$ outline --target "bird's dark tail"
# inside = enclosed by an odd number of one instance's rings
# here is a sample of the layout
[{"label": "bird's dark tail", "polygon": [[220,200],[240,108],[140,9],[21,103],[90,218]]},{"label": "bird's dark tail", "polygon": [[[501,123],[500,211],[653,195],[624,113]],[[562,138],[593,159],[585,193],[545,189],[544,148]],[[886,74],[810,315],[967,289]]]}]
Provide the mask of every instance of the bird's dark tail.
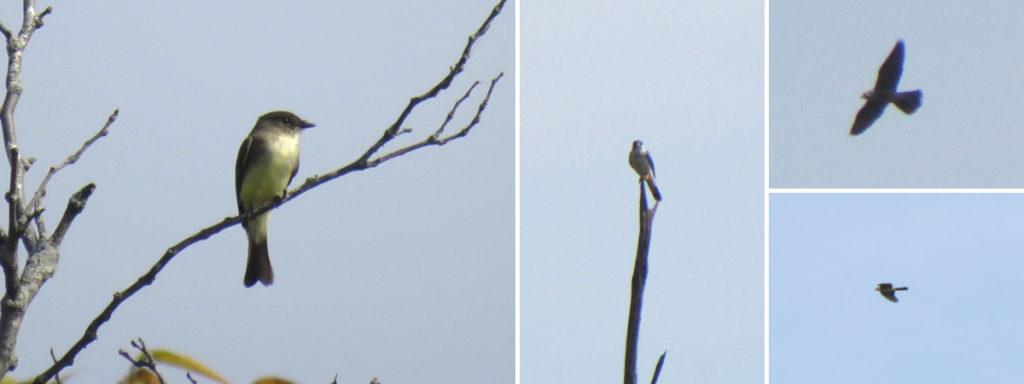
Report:
[{"label": "bird's dark tail", "polygon": [[909,289],[906,287],[900,287],[896,288],[893,288],[893,291],[906,291]]},{"label": "bird's dark tail", "polygon": [[267,287],[273,283],[274,276],[269,257],[268,246],[267,242],[255,243],[250,240],[248,250],[248,257],[247,266],[244,277],[244,286],[251,287],[258,281]]},{"label": "bird's dark tail", "polygon": [[922,92],[919,90],[897,93],[892,101],[900,110],[909,115],[915,112],[921,106]]},{"label": "bird's dark tail", "polygon": [[661,201],[662,199],[660,192],[653,179],[648,179],[647,182],[652,194],[656,201]]}]

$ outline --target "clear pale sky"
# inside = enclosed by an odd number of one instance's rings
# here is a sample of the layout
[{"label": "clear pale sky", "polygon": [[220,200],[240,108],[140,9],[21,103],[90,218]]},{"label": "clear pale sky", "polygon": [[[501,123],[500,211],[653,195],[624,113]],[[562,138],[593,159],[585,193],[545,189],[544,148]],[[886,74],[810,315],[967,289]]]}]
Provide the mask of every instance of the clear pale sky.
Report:
[{"label": "clear pale sky", "polygon": [[[769,2],[770,183],[772,187],[932,187],[953,188],[976,187],[1024,187],[1024,159],[1018,153],[1019,143],[1024,142],[1024,116],[1019,112],[1024,90],[1020,85],[1020,36],[1024,35],[1024,3],[999,1],[955,1],[938,4],[928,1],[831,1],[795,0]],[[858,96],[873,87],[879,67],[898,39],[904,39],[906,47],[900,90],[922,89],[923,105],[910,117],[891,107],[863,134],[853,138],[848,134],[855,115],[864,102]]]},{"label": "clear pale sky", "polygon": [[[18,346],[19,366],[10,376],[26,379],[50,365],[49,348],[62,355],[115,293],[131,284],[173,243],[236,212],[234,196],[234,165],[239,144],[263,112],[287,109],[318,125],[304,133],[300,168],[294,184],[349,163],[375,141],[412,97],[426,91],[445,75],[497,1],[452,1],[392,3],[369,2],[275,1],[231,2],[39,1],[55,9],[29,45],[24,62],[24,95],[16,115],[22,153],[38,158],[26,184],[35,187],[48,167],[61,161],[97,130],[116,107],[122,112],[108,135],[51,182],[46,201],[48,223],[56,223],[71,193],[90,181],[99,186],[63,243],[61,265],[28,312]],[[466,71],[441,98],[424,104],[404,125],[415,130],[386,148],[412,143],[435,129],[448,109],[474,79],[485,82],[505,72],[480,123],[465,139],[412,153],[371,170],[348,175],[308,193],[273,212],[270,222],[270,252],[277,279],[272,287],[243,288],[246,242],[241,227],[233,227],[180,253],[151,285],[124,304],[68,372],[77,383],[115,383],[129,368],[116,351],[140,336],[153,348],[167,348],[196,357],[234,382],[245,383],[267,374],[305,382],[365,383],[376,376],[383,382],[506,383],[514,382],[514,334],[515,8],[510,2],[474,51]],[[20,3],[0,6],[0,20],[13,29],[20,25]],[[472,112],[487,87],[481,87],[463,107]],[[167,369],[162,372],[173,382],[186,382],[182,371]],[[470,115],[460,113],[455,120],[461,127]]]},{"label": "clear pale sky", "polygon": [[659,354],[668,352],[660,383],[697,382],[763,383],[763,115],[763,10],[761,1],[679,2],[640,2],[602,1],[582,3],[533,1],[522,3],[521,44],[521,378],[523,383],[617,382],[621,379],[630,284],[637,241],[638,178],[626,161],[633,139],[644,139],[655,161],[659,186],[665,198],[655,217],[639,345],[638,380],[648,383]]},{"label": "clear pale sky", "polygon": [[[907,383],[1022,382],[1024,375],[1017,367],[1024,352],[1024,330],[1019,326],[1024,310],[1020,295],[1024,288],[1020,275],[1024,245],[1024,194],[773,194],[770,200],[770,381],[774,383]],[[893,304],[873,290],[882,281],[910,288],[897,294],[901,302]]]}]

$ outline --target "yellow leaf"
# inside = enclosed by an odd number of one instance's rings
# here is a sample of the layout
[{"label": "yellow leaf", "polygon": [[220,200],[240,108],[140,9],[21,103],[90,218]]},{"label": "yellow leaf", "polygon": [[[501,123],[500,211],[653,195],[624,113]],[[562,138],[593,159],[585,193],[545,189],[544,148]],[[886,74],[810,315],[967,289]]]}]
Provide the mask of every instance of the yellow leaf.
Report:
[{"label": "yellow leaf", "polygon": [[274,377],[263,377],[253,382],[253,384],[296,384],[295,382],[288,380],[280,378]]},{"label": "yellow leaf", "polygon": [[202,375],[208,378],[223,384],[228,384],[228,381],[207,366],[192,358],[185,355],[180,354],[165,350],[154,350],[150,353],[153,357],[154,361],[164,364],[178,367],[193,373]]},{"label": "yellow leaf", "polygon": [[137,368],[131,371],[128,375],[122,382],[122,384],[159,384],[159,381],[156,375],[147,369]]}]

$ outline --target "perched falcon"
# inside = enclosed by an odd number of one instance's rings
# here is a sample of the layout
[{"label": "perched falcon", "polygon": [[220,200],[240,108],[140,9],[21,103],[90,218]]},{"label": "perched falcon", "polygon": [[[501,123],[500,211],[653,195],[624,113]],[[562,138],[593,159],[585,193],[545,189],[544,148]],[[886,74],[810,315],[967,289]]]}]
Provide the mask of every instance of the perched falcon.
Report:
[{"label": "perched falcon", "polygon": [[890,102],[906,114],[913,114],[921,105],[922,92],[918,90],[903,92],[897,92],[897,86],[902,73],[904,57],[904,42],[900,39],[879,69],[876,83],[873,89],[864,93],[861,97],[867,101],[857,114],[849,135],[858,135],[871,126],[874,121],[878,119],[886,107]]},{"label": "perched falcon", "polygon": [[656,201],[661,201],[661,194],[655,183],[655,175],[654,164],[649,152],[640,140],[635,140],[632,145],[632,149],[629,155],[629,162],[631,166],[637,173],[647,184],[650,189],[652,194]]},{"label": "perched falcon", "polygon": [[882,296],[889,300],[893,302],[899,302],[895,295],[895,291],[905,291],[909,289],[906,287],[902,287],[894,288],[891,283],[879,283],[875,291],[879,291]]}]

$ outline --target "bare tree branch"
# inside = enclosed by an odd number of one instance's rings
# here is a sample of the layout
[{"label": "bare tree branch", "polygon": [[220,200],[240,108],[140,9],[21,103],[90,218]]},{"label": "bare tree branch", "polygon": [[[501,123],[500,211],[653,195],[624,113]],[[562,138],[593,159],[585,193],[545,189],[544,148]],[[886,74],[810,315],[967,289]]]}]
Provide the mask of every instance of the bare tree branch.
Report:
[{"label": "bare tree branch", "polygon": [[[440,137],[443,127],[420,142],[383,155],[371,161],[369,158],[398,135],[409,131],[400,128],[416,105],[424,101],[435,97],[443,90],[447,89],[457,74],[461,73],[475,42],[485,34],[494,18],[499,14],[506,1],[502,0],[493,8],[491,13],[474,35],[470,36],[469,40],[456,64],[444,78],[425,94],[413,98],[394,123],[386,129],[382,137],[358,158],[351,163],[321,176],[312,176],[306,179],[303,184],[286,193],[285,197],[241,215],[228,217],[199,231],[168,248],[149,270],[123,291],[117,292],[99,315],[90,322],[81,338],[70,347],[67,352],[50,367],[32,381],[37,384],[44,383],[64,368],[73,364],[75,358],[87,345],[96,340],[99,328],[110,319],[114,311],[127,299],[146,286],[152,284],[159,272],[180,252],[190,246],[242,221],[276,208],[288,202],[309,190],[346,174],[375,167],[386,161],[423,147],[434,145],[444,145],[452,140],[466,136],[474,126],[480,122],[481,116],[485,110],[496,84],[503,76],[503,72],[492,79],[487,93],[480,102],[473,117],[461,131],[446,137]],[[457,108],[477,84],[473,84],[461,99],[456,102],[453,109]],[[67,212],[71,212],[71,202]]]},{"label": "bare tree branch", "polygon": [[654,373],[652,377],[651,384],[657,384],[657,382],[667,354],[667,350],[660,356],[656,365]]},{"label": "bare tree branch", "polygon": [[[457,101],[453,105],[446,116],[444,121],[431,137],[436,140],[438,138],[443,134],[444,130],[454,117],[455,114],[462,102],[469,98],[472,92],[480,83],[479,81],[475,81]],[[496,81],[492,81],[491,89]],[[499,79],[503,74],[503,73],[499,74]],[[489,90],[488,94],[490,94]]]},{"label": "bare tree branch", "polygon": [[18,272],[17,248],[18,241],[21,237],[20,218],[20,211],[21,201],[19,197],[23,193],[19,183],[21,179],[20,174],[20,151],[16,144],[10,147],[8,152],[12,159],[12,169],[10,173],[9,184],[9,190],[5,197],[9,206],[9,235],[6,240],[0,262],[3,266],[5,278],[5,285],[8,294],[13,294],[18,284]]},{"label": "bare tree branch", "polygon": [[[91,145],[109,133],[109,128],[118,117],[119,110],[115,109],[99,132],[83,143],[80,149],[71,155],[63,163],[51,167],[41,182],[34,195],[27,206],[27,210],[32,211],[38,211],[42,198],[45,197],[47,184],[56,173],[65,167],[76,162]],[[45,227],[41,219],[37,215],[36,219],[38,232],[45,235]]]},{"label": "bare tree branch", "polygon": [[50,240],[55,246],[59,247],[71,223],[84,208],[87,200],[97,186],[93,183],[89,183],[73,195],[69,200],[67,207]]},{"label": "bare tree branch", "polygon": [[127,352],[121,349],[117,352],[130,362],[137,368],[142,368],[147,369],[155,375],[160,383],[165,383],[165,381],[159,372],[156,367],[155,361],[145,345],[144,341],[140,337],[139,339],[131,341],[131,345],[142,353],[142,356],[138,359],[132,358]]},{"label": "bare tree branch", "polygon": [[[53,348],[50,348],[49,352],[50,352],[51,361],[56,362],[57,360]],[[54,379],[56,383],[57,384],[61,384],[61,381],[59,373],[58,375],[55,375]]]},{"label": "bare tree branch", "polygon": [[[491,80],[490,86],[486,95],[478,107],[477,112],[472,120],[461,130],[455,134],[444,138],[439,137],[448,121],[447,119],[437,131],[426,139],[420,142],[381,156],[366,163],[366,168],[370,168],[375,167],[381,163],[409,152],[430,145],[443,145],[452,140],[466,136],[469,132],[480,120],[480,116],[485,109],[496,84],[503,76],[503,72]],[[453,114],[455,110],[479,82],[475,82],[463,97],[456,102],[448,116]],[[332,173],[322,176],[324,182],[341,175],[331,177]],[[310,182],[308,179],[303,185],[304,186]]]},{"label": "bare tree branch", "polygon": [[631,298],[628,318],[625,357],[624,378],[624,384],[637,384],[637,375],[636,371],[639,328],[644,291],[648,270],[648,255],[650,244],[653,221],[659,202],[656,201],[654,206],[648,209],[645,186],[645,180],[639,178],[640,194],[639,215],[640,227],[637,250],[631,286]]},{"label": "bare tree branch", "polygon": [[[18,332],[26,310],[37,289],[21,290],[26,279],[32,284],[41,281],[37,279],[40,275],[33,271],[31,276],[18,276],[18,243],[22,238],[35,240],[35,235],[23,237],[29,220],[24,203],[23,177],[28,163],[22,161],[15,132],[14,113],[22,92],[21,75],[21,66],[25,48],[34,32],[43,25],[43,18],[53,10],[48,7],[41,13],[36,12],[34,0],[23,0],[23,16],[22,25],[17,35],[5,27],[0,28],[5,38],[8,60],[5,81],[6,92],[0,108],[0,125],[10,169],[10,187],[6,195],[8,203],[8,227],[0,257],[0,266],[3,270],[6,290],[0,308],[0,378],[17,365],[17,359],[14,353]],[[44,252],[43,256],[49,257],[54,248],[31,246],[35,249]]]},{"label": "bare tree branch", "polygon": [[492,21],[501,11],[507,0],[501,0],[492,10],[490,14],[481,26],[474,34],[470,36],[464,49],[459,59],[450,69],[448,75],[439,82],[430,90],[419,96],[413,97],[394,123],[384,132],[383,136],[360,157],[358,161],[365,162],[385,144],[399,134],[400,128],[402,124],[417,105],[426,100],[436,97],[439,92],[448,88],[456,76],[464,70],[465,63],[468,61],[473,46],[477,39],[483,36],[489,28]]}]

